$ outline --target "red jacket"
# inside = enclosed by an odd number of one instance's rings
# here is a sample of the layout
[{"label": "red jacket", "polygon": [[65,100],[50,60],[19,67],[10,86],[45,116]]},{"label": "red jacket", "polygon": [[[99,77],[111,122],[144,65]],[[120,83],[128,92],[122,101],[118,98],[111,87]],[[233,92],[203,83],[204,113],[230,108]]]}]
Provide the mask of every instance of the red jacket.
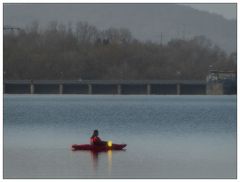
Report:
[{"label": "red jacket", "polygon": [[95,144],[101,142],[101,139],[99,137],[95,136],[90,138],[90,142],[91,144]]}]

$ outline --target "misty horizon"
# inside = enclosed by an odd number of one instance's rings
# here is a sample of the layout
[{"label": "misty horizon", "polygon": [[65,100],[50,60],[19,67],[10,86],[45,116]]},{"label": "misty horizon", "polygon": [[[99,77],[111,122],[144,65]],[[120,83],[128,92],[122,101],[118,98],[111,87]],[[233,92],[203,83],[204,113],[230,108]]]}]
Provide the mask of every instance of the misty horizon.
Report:
[{"label": "misty horizon", "polygon": [[149,41],[166,44],[168,42],[173,39],[190,39],[196,36],[204,36],[211,40],[215,44],[219,46],[229,53],[236,51],[236,20],[225,19],[222,15],[218,15],[211,12],[204,11],[193,8],[184,4],[103,4],[8,4],[8,3],[4,5],[4,26],[11,26],[25,29],[30,26],[34,22],[39,22],[39,29],[45,30],[49,24],[49,22],[55,21],[65,25],[71,24],[73,25],[80,21],[83,22],[87,22],[101,30],[105,30],[111,28],[125,28],[132,32],[132,36],[142,41]]}]

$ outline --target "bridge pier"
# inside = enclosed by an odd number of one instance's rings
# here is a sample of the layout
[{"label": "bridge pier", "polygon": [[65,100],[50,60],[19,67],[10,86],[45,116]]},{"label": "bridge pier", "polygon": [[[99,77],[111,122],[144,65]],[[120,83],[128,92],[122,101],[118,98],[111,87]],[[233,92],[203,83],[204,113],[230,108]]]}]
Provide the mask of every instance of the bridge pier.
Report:
[{"label": "bridge pier", "polygon": [[151,84],[147,84],[147,95],[150,95],[151,93]]},{"label": "bridge pier", "polygon": [[88,94],[90,94],[91,96],[92,92],[92,84],[88,84]]},{"label": "bridge pier", "polygon": [[60,84],[59,87],[59,94],[63,94],[63,84]]},{"label": "bridge pier", "polygon": [[177,95],[180,95],[181,93],[181,87],[179,82],[177,85]]},{"label": "bridge pier", "polygon": [[120,95],[121,95],[122,92],[121,85],[120,83],[118,86],[117,84],[117,94]]},{"label": "bridge pier", "polygon": [[30,94],[34,94],[34,84],[32,82],[30,85]]},{"label": "bridge pier", "polygon": [[224,94],[223,89],[224,91],[223,86],[223,84],[221,83],[209,83],[207,86],[206,93],[207,91],[207,95],[222,95]]}]

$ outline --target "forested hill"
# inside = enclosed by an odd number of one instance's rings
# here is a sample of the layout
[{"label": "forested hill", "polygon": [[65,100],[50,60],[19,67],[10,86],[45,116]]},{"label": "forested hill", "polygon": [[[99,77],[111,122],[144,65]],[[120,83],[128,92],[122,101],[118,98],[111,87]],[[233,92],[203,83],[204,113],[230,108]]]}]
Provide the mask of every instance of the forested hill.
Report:
[{"label": "forested hill", "polygon": [[142,42],[133,37],[129,30],[112,28],[104,30],[100,30],[96,27],[85,22],[79,22],[74,26],[70,25],[66,26],[52,21],[45,30],[40,31],[37,23],[29,25],[27,29],[23,29],[4,33],[3,42],[3,53],[4,79],[15,79],[19,80],[24,79],[49,79],[100,80],[117,80],[122,79],[127,80],[150,79],[156,79],[167,80],[174,79],[203,80],[205,79],[209,68],[223,70],[236,70],[236,52],[229,55],[213,44],[209,40],[202,36],[193,38],[188,40],[177,39],[170,41],[166,44],[160,44],[149,42]]},{"label": "forested hill", "polygon": [[4,4],[4,23],[8,25],[23,27],[33,21],[38,21],[42,26],[46,25],[49,21],[55,20],[59,22],[67,25],[68,22],[76,23],[79,21],[86,21],[100,29],[107,29],[111,27],[120,28],[128,28],[136,39],[144,41],[148,40],[160,43],[166,43],[173,38],[182,38],[188,40],[196,36],[205,36],[228,53],[235,52],[236,50],[236,38],[237,24],[236,20],[228,20],[219,15],[197,10],[187,6],[176,4],[14,4]]}]

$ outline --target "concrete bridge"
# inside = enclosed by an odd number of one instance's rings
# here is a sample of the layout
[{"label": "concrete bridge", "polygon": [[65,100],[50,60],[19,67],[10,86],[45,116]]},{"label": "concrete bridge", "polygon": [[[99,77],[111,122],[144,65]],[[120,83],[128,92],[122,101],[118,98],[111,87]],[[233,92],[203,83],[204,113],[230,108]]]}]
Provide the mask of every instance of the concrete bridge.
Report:
[{"label": "concrete bridge", "polygon": [[123,94],[125,95],[129,94],[144,95],[206,95],[206,81],[192,80],[193,81],[185,80],[78,80],[80,81],[72,80],[4,80],[4,84],[3,88],[5,94],[104,94],[119,95]]}]

